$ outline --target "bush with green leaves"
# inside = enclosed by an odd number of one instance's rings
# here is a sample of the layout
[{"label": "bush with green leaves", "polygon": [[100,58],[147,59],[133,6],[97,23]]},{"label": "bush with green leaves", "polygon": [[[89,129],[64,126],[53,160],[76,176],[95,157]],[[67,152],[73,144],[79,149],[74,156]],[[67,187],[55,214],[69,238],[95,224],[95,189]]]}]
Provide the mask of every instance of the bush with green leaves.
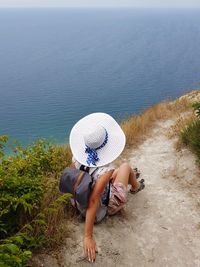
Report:
[{"label": "bush with green leaves", "polygon": [[[184,128],[182,132],[181,133],[181,139],[184,144],[190,147],[191,150],[197,155],[198,159],[198,163],[200,164],[200,119],[198,118],[197,118]],[[197,110],[200,108],[200,103],[195,103],[193,106],[194,109]]]},{"label": "bush with green leaves", "polygon": [[69,147],[62,147],[53,145],[43,140],[39,140],[26,148],[19,146],[15,146],[11,155],[5,155],[4,147],[8,140],[7,136],[0,136],[0,240],[0,266],[26,266],[27,261],[31,256],[31,250],[38,248],[47,243],[49,239],[53,240],[54,235],[59,228],[60,217],[62,213],[63,203],[67,203],[69,196],[60,194],[58,190],[58,179],[62,170],[70,164],[71,158]]},{"label": "bush with green leaves", "polygon": [[200,103],[198,102],[197,102],[192,105],[195,111],[195,115],[198,116],[196,117],[200,119]]}]

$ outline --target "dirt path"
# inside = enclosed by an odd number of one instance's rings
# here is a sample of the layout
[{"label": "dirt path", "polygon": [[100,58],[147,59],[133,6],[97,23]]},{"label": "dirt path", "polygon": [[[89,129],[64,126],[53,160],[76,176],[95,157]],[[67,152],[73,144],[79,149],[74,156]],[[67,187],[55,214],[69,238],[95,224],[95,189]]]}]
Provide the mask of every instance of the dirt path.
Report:
[{"label": "dirt path", "polygon": [[[177,152],[174,148],[175,139],[168,139],[166,133],[170,127],[174,122],[170,120],[162,122],[158,122],[153,130],[152,134],[136,151],[132,151],[130,162],[133,166],[137,166],[142,172],[142,177],[146,182],[146,189],[136,195],[129,194],[127,207],[118,215],[106,218],[104,222],[99,225],[95,226],[94,235],[99,250],[96,262],[93,266],[108,266],[171,267],[184,267],[188,266],[193,267],[200,267],[200,194],[198,195],[200,188],[200,179],[198,170],[195,166],[195,159],[191,153],[187,150]],[[80,261],[82,254],[82,240],[84,223],[77,222],[71,225],[71,237],[66,239],[66,244],[63,248],[57,261],[49,256],[40,255],[37,259],[38,266],[52,267],[63,266],[61,267],[74,266],[90,266],[91,264],[84,261]]]}]

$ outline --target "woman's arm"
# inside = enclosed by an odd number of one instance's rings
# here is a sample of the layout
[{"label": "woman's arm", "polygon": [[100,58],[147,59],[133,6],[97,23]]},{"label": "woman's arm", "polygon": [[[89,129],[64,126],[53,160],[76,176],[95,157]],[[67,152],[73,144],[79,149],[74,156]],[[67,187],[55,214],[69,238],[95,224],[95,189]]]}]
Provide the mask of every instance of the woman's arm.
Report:
[{"label": "woman's arm", "polygon": [[90,261],[95,261],[96,253],[96,244],[93,238],[93,228],[96,212],[99,205],[99,202],[104,189],[106,185],[110,179],[112,175],[113,171],[109,171],[98,179],[95,185],[89,200],[89,202],[86,214],[85,230],[84,237],[84,250],[85,254],[89,260]]},{"label": "woman's arm", "polygon": [[72,168],[76,168],[75,165],[76,160],[75,159],[73,155],[72,158],[72,159],[70,167]]},{"label": "woman's arm", "polygon": [[76,168],[75,165],[75,163],[73,161],[70,166],[72,168]]}]

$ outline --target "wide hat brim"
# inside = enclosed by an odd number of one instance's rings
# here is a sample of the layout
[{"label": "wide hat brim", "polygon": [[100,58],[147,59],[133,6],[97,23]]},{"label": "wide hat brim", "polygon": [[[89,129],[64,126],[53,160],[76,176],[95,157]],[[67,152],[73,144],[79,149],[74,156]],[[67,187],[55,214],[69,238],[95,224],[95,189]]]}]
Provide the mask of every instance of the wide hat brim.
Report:
[{"label": "wide hat brim", "polygon": [[[72,152],[73,155],[78,162],[86,166],[93,167],[99,167],[110,163],[116,159],[122,152],[125,146],[126,140],[125,134],[117,122],[109,115],[105,113],[93,113],[86,116],[77,122],[73,127],[70,133],[69,141]],[[97,151],[99,160],[97,161],[95,165],[90,164],[89,166],[87,163],[87,159],[88,155],[85,152],[86,144],[85,146],[84,135],[89,131],[94,130],[94,126],[98,124],[105,128],[108,134],[108,140],[105,146]]]}]

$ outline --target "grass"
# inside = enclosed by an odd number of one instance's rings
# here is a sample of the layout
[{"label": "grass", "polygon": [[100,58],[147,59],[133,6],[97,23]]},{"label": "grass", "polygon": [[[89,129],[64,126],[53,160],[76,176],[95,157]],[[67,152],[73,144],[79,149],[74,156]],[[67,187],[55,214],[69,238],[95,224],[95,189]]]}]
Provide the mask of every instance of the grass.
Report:
[{"label": "grass", "polygon": [[[126,148],[122,156],[124,155],[128,156],[129,149],[135,148],[148,137],[151,133],[152,128],[154,127],[157,122],[161,120],[174,119],[176,122],[174,126],[172,126],[168,134],[170,138],[180,135],[178,134],[191,122],[196,118],[195,114],[191,108],[193,103],[197,103],[196,101],[200,100],[200,90],[195,90],[181,97],[174,101],[165,101],[155,105],[147,109],[142,113],[138,115],[132,116],[125,121],[120,124],[126,136]],[[179,139],[177,145],[177,149],[181,149],[183,142]],[[198,107],[198,103],[194,105]]]},{"label": "grass", "polygon": [[170,138],[177,137],[176,148],[179,152],[183,147],[187,146],[195,155],[196,153],[198,163],[200,164],[200,95],[199,91],[197,92],[196,93],[196,97],[193,96],[192,98],[188,100],[189,104],[188,106],[190,110],[186,110],[183,114],[181,112],[179,115],[177,119],[176,118],[176,123],[173,125],[169,131],[168,135]]},{"label": "grass", "polygon": [[162,102],[147,109],[141,114],[134,116],[132,116],[121,124],[122,128],[125,133],[126,137],[126,148],[133,147],[135,147],[141,143],[149,134],[155,123],[161,120],[171,119],[178,116],[181,113],[189,111],[191,109],[189,108],[190,102],[186,99],[188,98],[182,98],[184,99],[173,101],[174,102],[166,101]]},{"label": "grass", "polygon": [[196,154],[198,160],[197,161],[200,167],[200,119],[195,119],[195,120],[191,122],[181,131],[180,135],[180,139],[182,142],[184,144],[189,147],[194,154]]}]

